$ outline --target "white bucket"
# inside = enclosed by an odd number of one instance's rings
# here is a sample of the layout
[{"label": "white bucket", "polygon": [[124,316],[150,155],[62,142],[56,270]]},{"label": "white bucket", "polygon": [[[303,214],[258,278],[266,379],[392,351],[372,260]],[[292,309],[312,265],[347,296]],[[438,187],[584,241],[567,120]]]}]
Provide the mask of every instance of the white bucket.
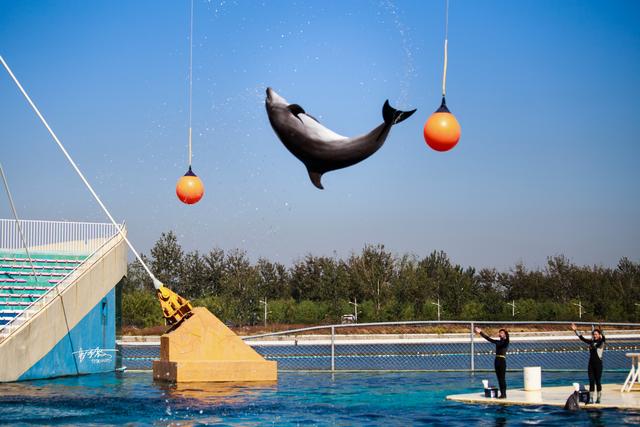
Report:
[{"label": "white bucket", "polygon": [[541,367],[523,367],[524,377],[524,391],[537,391],[541,390]]}]

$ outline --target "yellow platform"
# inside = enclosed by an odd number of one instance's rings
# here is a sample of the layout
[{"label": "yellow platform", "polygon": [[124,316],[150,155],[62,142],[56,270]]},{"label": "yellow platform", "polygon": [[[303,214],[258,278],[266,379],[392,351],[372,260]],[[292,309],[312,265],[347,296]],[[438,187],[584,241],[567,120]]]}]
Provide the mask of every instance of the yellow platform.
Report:
[{"label": "yellow platform", "polygon": [[173,382],[260,382],[264,381],[273,382],[277,380],[277,362],[266,360],[242,340],[216,317],[205,308],[200,307],[192,309],[193,314],[175,329],[161,337],[160,360],[153,363],[154,380]]}]

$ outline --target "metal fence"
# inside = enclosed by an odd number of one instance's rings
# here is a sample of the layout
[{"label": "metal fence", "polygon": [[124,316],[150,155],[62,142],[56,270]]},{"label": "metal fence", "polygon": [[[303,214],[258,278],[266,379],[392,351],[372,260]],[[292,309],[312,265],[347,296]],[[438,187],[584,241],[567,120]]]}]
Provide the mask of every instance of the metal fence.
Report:
[{"label": "metal fence", "polygon": [[[494,345],[471,332],[475,326],[487,327],[489,333],[497,334],[496,322],[400,322],[321,326],[246,337],[242,338],[266,359],[277,361],[279,371],[479,371],[493,369]],[[546,371],[586,370],[589,349],[568,329],[568,322],[512,322],[499,324],[511,331],[507,362],[509,370],[519,370],[526,366],[540,366]],[[627,371],[631,364],[625,353],[640,351],[640,324],[602,323],[607,341],[604,362],[605,370]],[[151,369],[152,361],[159,358],[159,342],[136,343],[119,341],[121,364],[129,369]],[[592,324],[577,323],[585,335],[590,334]]]},{"label": "metal fence", "polygon": [[[20,220],[20,225],[24,234],[26,242],[30,250],[36,252],[56,252],[78,254],[89,254],[94,252],[109,239],[118,232],[117,228],[111,223],[72,222],[60,221]],[[23,245],[16,222],[12,219],[0,219],[0,250],[14,251],[23,249]]]}]

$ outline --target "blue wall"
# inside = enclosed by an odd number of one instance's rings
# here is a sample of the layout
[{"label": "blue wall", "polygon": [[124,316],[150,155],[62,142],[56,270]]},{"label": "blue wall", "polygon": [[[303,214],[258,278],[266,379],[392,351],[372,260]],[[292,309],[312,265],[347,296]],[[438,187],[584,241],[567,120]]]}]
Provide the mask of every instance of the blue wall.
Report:
[{"label": "blue wall", "polygon": [[20,377],[19,381],[71,375],[95,373],[115,370],[116,365],[115,324],[116,307],[115,292],[113,288],[65,337],[60,340],[52,350],[35,364]]}]

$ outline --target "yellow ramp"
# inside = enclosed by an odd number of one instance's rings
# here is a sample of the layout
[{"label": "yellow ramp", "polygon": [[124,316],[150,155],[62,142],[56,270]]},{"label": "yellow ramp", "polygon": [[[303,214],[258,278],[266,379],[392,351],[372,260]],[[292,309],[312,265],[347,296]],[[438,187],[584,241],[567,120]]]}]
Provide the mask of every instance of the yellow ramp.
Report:
[{"label": "yellow ramp", "polygon": [[175,329],[161,337],[160,360],[153,363],[154,380],[174,382],[251,382],[268,381],[272,382],[277,380],[277,362],[267,361],[234,333],[222,322],[204,307],[193,308],[193,314]]}]

